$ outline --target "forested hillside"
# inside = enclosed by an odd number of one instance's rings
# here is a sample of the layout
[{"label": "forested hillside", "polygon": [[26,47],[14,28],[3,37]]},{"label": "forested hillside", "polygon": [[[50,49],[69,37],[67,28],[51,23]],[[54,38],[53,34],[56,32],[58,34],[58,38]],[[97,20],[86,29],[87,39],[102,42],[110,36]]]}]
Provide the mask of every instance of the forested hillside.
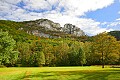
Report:
[{"label": "forested hillside", "polygon": [[113,36],[118,40],[120,40],[120,31],[112,31],[108,33]]},{"label": "forested hillside", "polygon": [[[65,32],[65,33],[56,30],[56,32],[48,30],[49,28],[40,27],[35,26],[35,23],[28,24],[28,22],[18,22],[1,20],[0,21],[0,65],[9,66],[73,66],[92,65],[98,65],[102,64],[104,68],[105,63],[106,64],[120,64],[120,43],[118,39],[118,41],[112,36],[105,32],[92,37],[87,36],[83,35],[79,36],[71,33],[74,33],[74,31],[72,32],[73,27],[71,24],[72,28],[72,30],[69,25],[68,27],[70,28],[71,34]],[[37,35],[35,35],[39,33],[34,32],[33,29],[36,31],[37,29],[38,31],[39,32],[44,31],[44,36]],[[49,34],[51,36],[52,34],[52,37],[44,37]],[[76,28],[76,30],[78,30],[82,32],[80,29]],[[57,24],[51,24],[54,25],[59,25]],[[66,32],[67,29],[64,28]],[[54,30],[56,27],[57,26],[52,26],[55,27]],[[57,35],[57,37],[54,36]],[[31,24],[31,28],[30,26]]]},{"label": "forested hillside", "polygon": [[23,30],[20,30],[21,27],[24,27],[24,24],[18,22],[10,21],[0,20],[0,29],[3,31],[8,31],[9,32],[9,36],[10,35],[17,41],[25,42],[26,41],[33,39],[33,37],[34,36],[30,35]]}]

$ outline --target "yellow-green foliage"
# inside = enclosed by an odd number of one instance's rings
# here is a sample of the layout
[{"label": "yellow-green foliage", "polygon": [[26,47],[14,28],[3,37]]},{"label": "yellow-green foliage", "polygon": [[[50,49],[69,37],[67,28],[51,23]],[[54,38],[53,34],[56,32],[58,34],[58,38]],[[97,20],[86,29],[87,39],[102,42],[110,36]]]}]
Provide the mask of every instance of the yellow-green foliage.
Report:
[{"label": "yellow-green foliage", "polygon": [[[31,30],[35,30],[39,29],[35,25],[34,21],[26,22],[18,22],[10,21],[0,20],[0,29],[9,33],[9,35],[12,35],[14,40],[16,41],[16,46],[12,49],[14,50],[18,50],[19,52],[17,61],[13,66],[54,66],[71,66],[90,65],[101,65],[103,62],[104,60],[104,64],[120,64],[120,42],[118,41],[113,37],[105,33],[101,33],[97,35],[94,37],[84,36],[78,37],[68,34],[58,32],[54,31],[46,31],[47,34],[57,33],[53,35],[56,36],[62,36],[58,38],[46,38],[33,35],[32,36]],[[34,25],[27,25],[31,23]]]}]

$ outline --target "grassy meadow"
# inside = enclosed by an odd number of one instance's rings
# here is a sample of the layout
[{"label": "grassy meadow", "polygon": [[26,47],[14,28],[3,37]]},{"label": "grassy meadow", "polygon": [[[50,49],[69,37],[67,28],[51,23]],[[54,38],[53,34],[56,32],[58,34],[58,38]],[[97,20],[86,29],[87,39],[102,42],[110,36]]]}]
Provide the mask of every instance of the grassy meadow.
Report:
[{"label": "grassy meadow", "polygon": [[0,68],[0,80],[120,80],[120,68],[111,68],[107,67],[103,69],[102,70],[101,66],[92,66],[88,67],[89,66],[85,67],[16,67],[4,68]]}]

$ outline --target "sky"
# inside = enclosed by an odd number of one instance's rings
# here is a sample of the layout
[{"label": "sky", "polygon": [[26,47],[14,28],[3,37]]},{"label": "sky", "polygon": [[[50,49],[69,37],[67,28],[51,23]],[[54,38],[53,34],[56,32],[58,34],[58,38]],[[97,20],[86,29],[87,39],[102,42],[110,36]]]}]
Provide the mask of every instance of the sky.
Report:
[{"label": "sky", "polygon": [[77,26],[78,27],[86,33],[86,34],[91,36],[94,35],[98,34],[105,31],[109,32],[110,31],[116,30],[120,30],[120,0],[0,0],[0,20],[5,20],[22,21],[26,21],[39,19],[43,18],[51,20],[57,23],[61,23],[60,24],[62,28],[66,23],[70,23]]}]

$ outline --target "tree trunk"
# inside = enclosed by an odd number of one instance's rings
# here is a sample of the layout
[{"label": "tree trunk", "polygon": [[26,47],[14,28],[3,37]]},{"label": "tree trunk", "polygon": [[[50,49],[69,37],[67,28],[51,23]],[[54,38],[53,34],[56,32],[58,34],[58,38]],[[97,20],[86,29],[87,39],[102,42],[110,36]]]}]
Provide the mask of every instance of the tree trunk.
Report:
[{"label": "tree trunk", "polygon": [[104,68],[104,56],[102,51],[102,68]]}]

